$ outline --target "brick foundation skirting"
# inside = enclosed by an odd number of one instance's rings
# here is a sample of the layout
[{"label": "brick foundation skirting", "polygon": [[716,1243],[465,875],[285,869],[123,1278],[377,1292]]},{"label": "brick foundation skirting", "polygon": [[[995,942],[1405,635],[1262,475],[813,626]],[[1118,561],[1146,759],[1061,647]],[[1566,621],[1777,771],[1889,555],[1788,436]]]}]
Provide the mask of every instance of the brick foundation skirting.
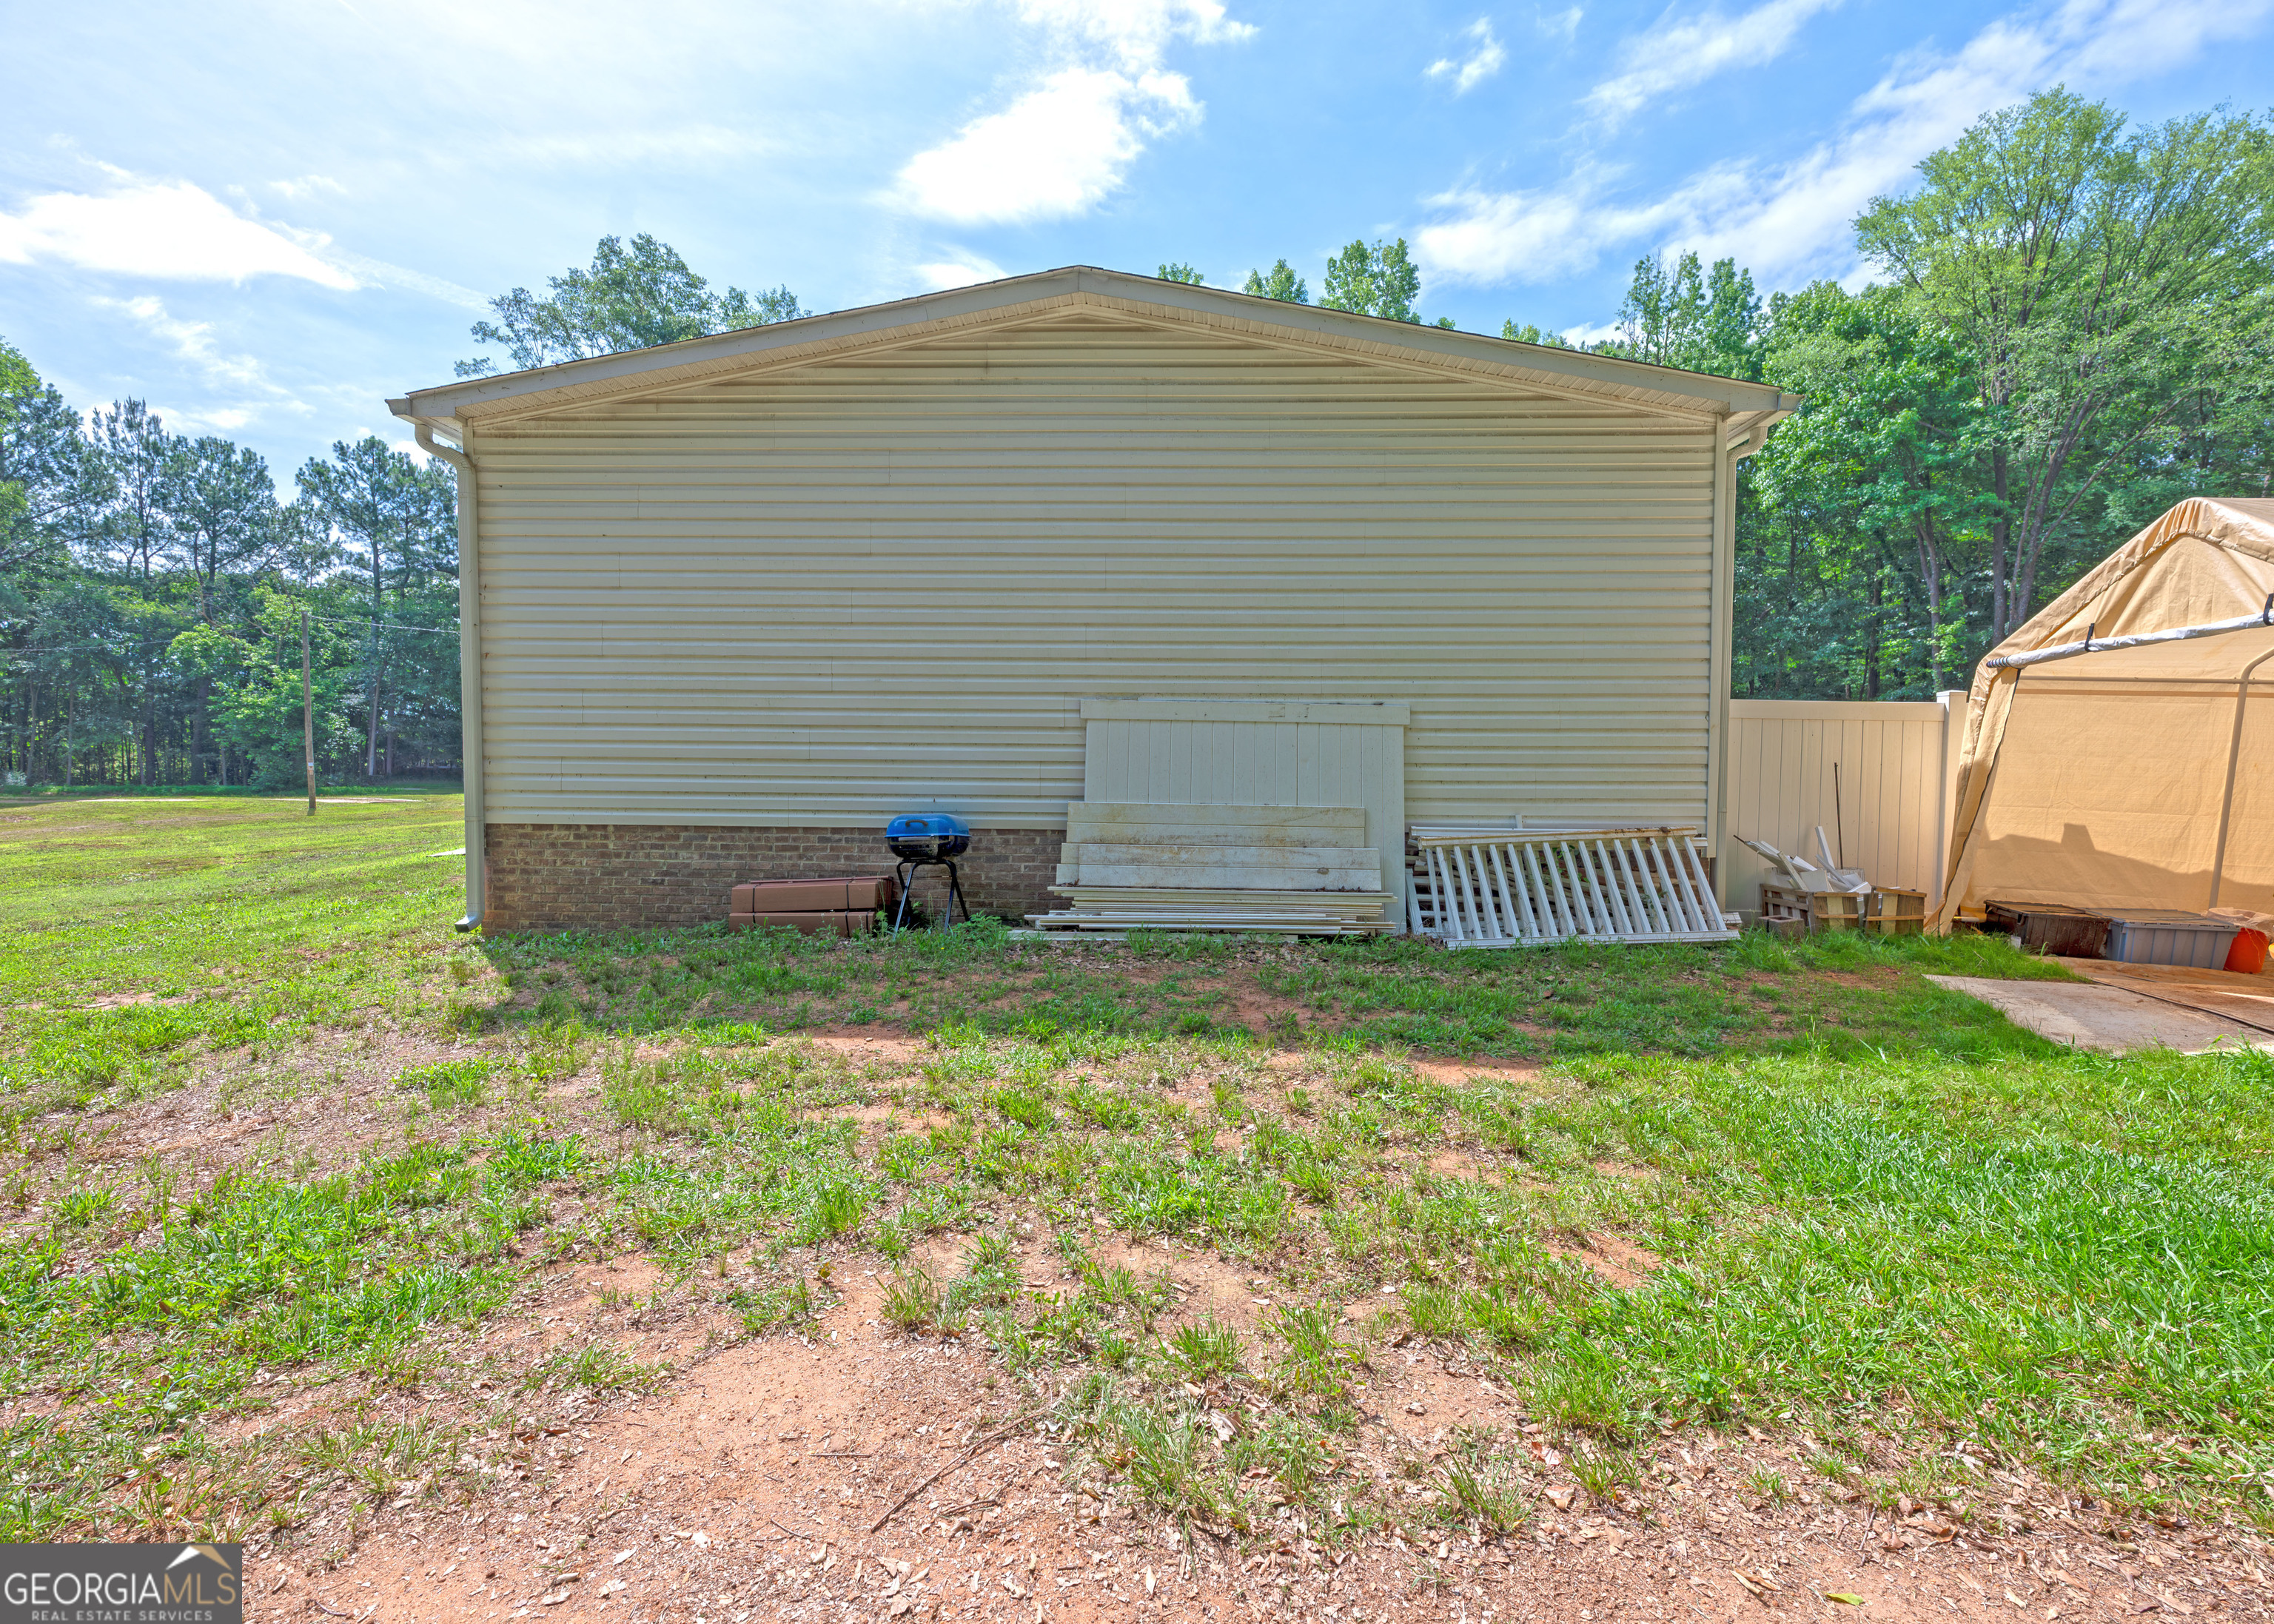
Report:
[{"label": "brick foundation skirting", "polygon": [[[725,920],[732,886],[742,883],[886,873],[893,862],[878,829],[493,823],[486,828],[488,887],[485,930],[590,929],[686,926]],[[1026,914],[1065,904],[1049,894],[1065,832],[1058,830],[975,829],[971,851],[958,861],[964,893],[975,914],[997,914],[1022,923]],[[945,897],[945,872],[926,868],[915,883],[916,899],[937,914]]]}]

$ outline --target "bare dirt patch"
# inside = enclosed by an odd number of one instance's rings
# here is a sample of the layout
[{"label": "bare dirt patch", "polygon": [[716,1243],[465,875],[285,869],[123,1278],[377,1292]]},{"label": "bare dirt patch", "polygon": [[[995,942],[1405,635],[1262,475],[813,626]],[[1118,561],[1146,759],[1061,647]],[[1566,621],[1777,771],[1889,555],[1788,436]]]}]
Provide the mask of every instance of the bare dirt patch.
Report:
[{"label": "bare dirt patch", "polygon": [[[2265,1616],[2273,1578],[2263,1542],[2242,1531],[2119,1526],[2041,1486],[2020,1483],[1991,1515],[1882,1509],[1838,1490],[1777,1504],[1748,1491],[1752,1474],[1779,1469],[1805,1487],[1796,1447],[1773,1440],[1690,1438],[1645,1462],[1641,1484],[1594,1501],[1510,1388],[1428,1350],[1382,1350],[1352,1393],[1366,1420],[1337,1471],[1380,1480],[1405,1508],[1389,1527],[1335,1547],[1284,1515],[1245,1539],[1163,1526],[1020,1416],[1029,1408],[974,1339],[911,1340],[880,1325],[875,1282],[861,1275],[804,1335],[776,1336],[703,1357],[662,1395],[536,1442],[524,1476],[469,1506],[385,1508],[334,1568],[297,1555],[255,1554],[249,1617],[398,1621],[546,1618],[680,1623],[851,1619],[1123,1620],[1625,1619],[1967,1619]],[[1435,1478],[1454,1450],[1489,1429],[1492,1456],[1522,1482],[1534,1512],[1513,1538],[1478,1539],[1432,1515]]]},{"label": "bare dirt patch", "polygon": [[1591,1230],[1574,1244],[1542,1238],[1541,1249],[1585,1267],[1606,1282],[1623,1290],[1640,1286],[1650,1274],[1662,1265],[1656,1254],[1616,1235]]},{"label": "bare dirt patch", "polygon": [[[400,1133],[424,1100],[394,1080],[403,1067],[466,1053],[421,1037],[393,1034],[368,1038],[337,1037],[259,1061],[240,1049],[200,1056],[184,1085],[119,1104],[102,1112],[98,1132],[74,1136],[73,1149],[79,1162],[117,1166],[152,1155],[186,1169],[215,1171],[253,1160],[287,1162],[305,1172],[323,1174],[345,1166]],[[454,1114],[453,1125],[478,1125],[493,1114],[502,1120],[510,1110],[502,1102]]]},{"label": "bare dirt patch", "polygon": [[1647,1181],[1657,1177],[1655,1170],[1649,1168],[1606,1160],[1599,1160],[1590,1164],[1593,1171],[1602,1176],[1629,1181]]},{"label": "bare dirt patch", "polygon": [[923,1039],[840,1028],[822,1030],[801,1034],[801,1040],[860,1066],[883,1065],[900,1070],[915,1069],[933,1048]]},{"label": "bare dirt patch", "polygon": [[1429,1172],[1439,1177],[1472,1181],[1489,1177],[1494,1170],[1492,1165],[1472,1152],[1457,1148],[1447,1148],[1435,1151],[1428,1156],[1425,1164]]},{"label": "bare dirt patch", "polygon": [[1528,1081],[1536,1079],[1541,1071],[1540,1066],[1518,1061],[1484,1059],[1460,1061],[1417,1058],[1410,1062],[1417,1072],[1432,1081],[1455,1087],[1465,1086],[1480,1077]]},{"label": "bare dirt patch", "polygon": [[1254,1273],[1252,1267],[1231,1263],[1211,1252],[1173,1254],[1154,1252],[1147,1260],[1156,1269],[1163,1267],[1178,1289],[1175,1308],[1163,1319],[1170,1323],[1212,1318],[1234,1328],[1252,1350],[1263,1316],[1288,1299],[1267,1277]]},{"label": "bare dirt patch", "polygon": [[1266,991],[1242,978],[1228,978],[1224,989],[1231,993],[1235,1022],[1261,1037],[1292,1022],[1299,1026],[1306,1017],[1316,1025],[1320,1013],[1306,1001]]},{"label": "bare dirt patch", "polygon": [[857,1124],[864,1139],[872,1141],[881,1140],[894,1132],[922,1132],[951,1124],[954,1119],[951,1113],[934,1110],[910,1110],[896,1103],[889,1101],[845,1109],[833,1109],[820,1113],[832,1118]]}]

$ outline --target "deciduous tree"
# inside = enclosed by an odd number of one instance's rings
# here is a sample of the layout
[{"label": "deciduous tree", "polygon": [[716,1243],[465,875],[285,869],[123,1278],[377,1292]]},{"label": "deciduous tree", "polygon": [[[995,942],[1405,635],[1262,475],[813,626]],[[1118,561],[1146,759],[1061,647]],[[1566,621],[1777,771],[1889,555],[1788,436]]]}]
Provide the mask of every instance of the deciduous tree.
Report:
[{"label": "deciduous tree", "polygon": [[[549,298],[518,287],[490,302],[498,320],[476,322],[471,332],[479,342],[504,345],[516,368],[525,369],[799,318],[807,313],[786,285],[752,296],[734,286],[716,294],[670,245],[641,233],[628,244],[615,235],[601,237],[590,268],[572,268],[548,280]],[[459,377],[483,376],[498,369],[485,355],[456,364]]]},{"label": "deciduous tree", "polygon": [[1419,275],[1402,237],[1393,243],[1353,241],[1328,263],[1321,306],[1414,324],[1420,320],[1416,307],[1419,291]]},{"label": "deciduous tree", "polygon": [[1992,415],[1991,637],[1999,638],[2033,611],[2046,545],[2141,448],[2183,432],[2186,419],[2216,414],[2223,399],[2257,388],[2269,360],[2269,281],[2274,248],[2274,142],[2262,120],[2218,111],[2174,119],[2127,135],[2116,110],[2057,89],[1981,119],[1954,145],[1923,160],[1913,192],[1876,199],[1856,222],[1858,244],[1869,261],[1894,278],[1924,320],[1947,330],[1974,356],[1982,401]]},{"label": "deciduous tree", "polygon": [[1285,259],[1279,259],[1268,273],[1251,269],[1240,290],[1246,295],[1299,304],[1309,304],[1309,290],[1304,279],[1294,272]]}]

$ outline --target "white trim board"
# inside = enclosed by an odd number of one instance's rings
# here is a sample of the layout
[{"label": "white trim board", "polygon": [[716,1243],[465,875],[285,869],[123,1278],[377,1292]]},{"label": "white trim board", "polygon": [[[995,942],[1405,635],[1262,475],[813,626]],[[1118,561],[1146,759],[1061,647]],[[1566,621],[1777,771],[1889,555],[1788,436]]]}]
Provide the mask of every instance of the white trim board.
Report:
[{"label": "white trim board", "polygon": [[1323,702],[1112,699],[1084,698],[1081,703],[1081,718],[1088,721],[1120,721],[1231,723],[1269,723],[1404,726],[1410,725],[1410,706],[1403,702]]}]

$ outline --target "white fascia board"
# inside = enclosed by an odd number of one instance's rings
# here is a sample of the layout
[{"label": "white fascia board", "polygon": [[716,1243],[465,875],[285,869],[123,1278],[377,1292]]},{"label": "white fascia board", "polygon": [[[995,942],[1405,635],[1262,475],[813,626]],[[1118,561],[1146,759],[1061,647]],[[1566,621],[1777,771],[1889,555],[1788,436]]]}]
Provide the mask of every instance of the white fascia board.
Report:
[{"label": "white fascia board", "polygon": [[587,399],[610,392],[607,386],[651,387],[682,369],[697,375],[737,361],[761,362],[771,353],[872,336],[882,339],[897,330],[937,321],[983,316],[994,310],[1087,294],[1335,340],[1376,345],[1464,368],[1479,364],[1607,398],[1737,418],[1785,414],[1798,402],[1772,387],[1565,350],[1365,316],[1088,267],[1073,267],[674,343],[421,389],[388,402],[395,416],[435,425],[519,402],[541,410],[546,395],[566,390]]},{"label": "white fascia board", "polygon": [[1731,413],[1724,430],[1724,449],[1743,457],[1758,451],[1770,429],[1800,408],[1802,396],[1771,391],[1777,395],[1776,404],[1767,409]]}]

